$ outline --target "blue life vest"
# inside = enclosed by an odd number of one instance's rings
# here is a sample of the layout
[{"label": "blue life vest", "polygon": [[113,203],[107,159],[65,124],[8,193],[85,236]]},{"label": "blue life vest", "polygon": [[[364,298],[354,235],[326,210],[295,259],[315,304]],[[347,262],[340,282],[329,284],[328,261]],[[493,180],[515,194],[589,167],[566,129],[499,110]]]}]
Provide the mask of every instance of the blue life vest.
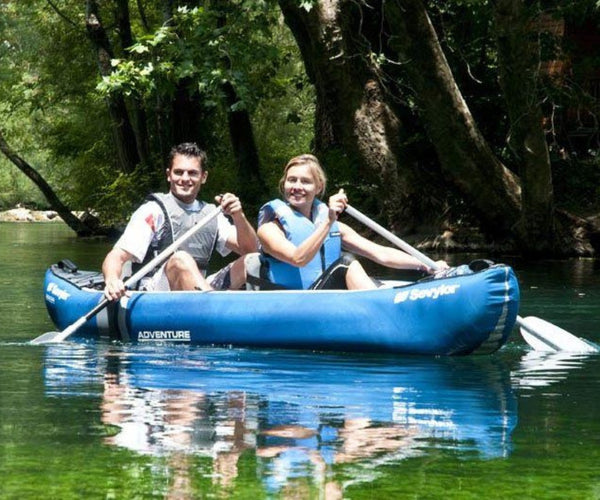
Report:
[{"label": "blue life vest", "polygon": [[[303,267],[297,267],[274,258],[263,251],[263,255],[268,263],[268,271],[267,276],[272,282],[290,289],[308,289],[327,268],[341,256],[341,234],[337,221],[332,224],[329,233],[325,239],[320,250],[311,261]],[[287,239],[297,247],[315,231],[317,225],[328,219],[329,207],[316,199],[312,208],[312,220],[310,220],[281,200],[275,199],[262,206],[259,213],[259,226],[265,223],[277,220],[281,226]]]}]

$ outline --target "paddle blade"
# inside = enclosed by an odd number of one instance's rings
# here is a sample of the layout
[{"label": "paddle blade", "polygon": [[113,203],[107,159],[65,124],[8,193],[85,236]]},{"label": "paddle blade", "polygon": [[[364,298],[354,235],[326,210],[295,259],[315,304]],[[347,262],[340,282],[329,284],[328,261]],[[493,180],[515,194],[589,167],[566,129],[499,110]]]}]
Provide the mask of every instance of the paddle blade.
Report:
[{"label": "paddle blade", "polygon": [[58,342],[61,334],[61,332],[51,331],[52,332],[47,332],[41,335],[30,341],[30,344],[38,345],[50,343],[54,343]]},{"label": "paddle blade", "polygon": [[581,339],[561,328],[540,318],[531,316],[524,318],[518,318],[517,322],[520,327],[521,334],[527,343],[536,350],[553,352],[563,351],[577,353],[589,353],[600,352],[600,348],[592,343],[583,339]]},{"label": "paddle blade", "polygon": [[108,303],[105,299],[104,301],[86,315],[80,318],[74,323],[60,332],[48,332],[31,341],[32,344],[40,344],[57,343],[63,341],[77,331],[90,317],[94,315]]}]

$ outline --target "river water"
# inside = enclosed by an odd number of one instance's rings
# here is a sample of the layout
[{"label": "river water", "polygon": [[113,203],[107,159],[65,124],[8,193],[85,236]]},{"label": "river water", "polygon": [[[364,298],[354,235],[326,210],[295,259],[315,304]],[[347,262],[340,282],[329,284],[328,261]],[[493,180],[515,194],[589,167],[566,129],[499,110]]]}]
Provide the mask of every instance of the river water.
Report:
[{"label": "river water", "polygon": [[[27,341],[54,328],[44,309],[42,287],[43,273],[50,264],[66,256],[85,269],[97,269],[109,245],[101,240],[80,241],[62,224],[0,224],[0,498],[313,498],[318,499],[359,498],[600,498],[600,356],[536,352],[523,342],[516,328],[509,343],[494,355],[458,358],[435,358],[172,346],[126,345],[106,342],[32,346]],[[600,270],[593,260],[547,261],[526,264],[506,257],[518,274],[522,291],[521,316],[536,315],[592,341],[600,343]],[[452,256],[456,264],[467,257]]]}]

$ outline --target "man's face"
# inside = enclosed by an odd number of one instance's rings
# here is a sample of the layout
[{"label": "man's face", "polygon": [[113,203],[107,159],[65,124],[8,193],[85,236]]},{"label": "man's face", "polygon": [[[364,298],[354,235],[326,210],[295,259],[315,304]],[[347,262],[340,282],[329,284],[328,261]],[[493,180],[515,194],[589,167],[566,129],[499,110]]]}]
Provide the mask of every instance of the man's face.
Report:
[{"label": "man's face", "polygon": [[207,180],[208,172],[202,170],[199,158],[181,155],[177,154],[173,159],[172,165],[167,171],[167,179],[170,185],[170,190],[178,199],[187,204],[191,203],[196,199],[201,187]]}]

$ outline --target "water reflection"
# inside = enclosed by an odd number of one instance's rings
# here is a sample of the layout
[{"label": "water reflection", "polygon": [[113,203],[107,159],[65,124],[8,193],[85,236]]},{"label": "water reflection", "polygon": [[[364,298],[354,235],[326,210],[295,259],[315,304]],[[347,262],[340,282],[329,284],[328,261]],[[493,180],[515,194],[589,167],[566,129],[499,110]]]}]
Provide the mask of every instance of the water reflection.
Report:
[{"label": "water reflection", "polygon": [[570,372],[582,368],[586,360],[597,355],[590,353],[555,352],[537,351],[533,350],[526,353],[521,359],[518,369],[512,372],[513,386],[522,389],[533,389],[542,387],[546,387],[566,379]]},{"label": "water reflection", "polygon": [[340,497],[344,485],[334,480],[334,470],[353,465],[352,481],[372,480],[377,466],[442,448],[473,459],[473,452],[483,459],[505,457],[511,452],[510,436],[517,422],[516,399],[511,388],[510,371],[499,358],[377,358],[327,354],[217,349],[71,344],[48,347],[45,361],[45,385],[47,394],[100,396],[100,418],[109,431],[105,443],[152,456],[167,457],[178,488],[189,486],[193,457],[209,457],[210,469],[203,472],[218,486],[230,486],[239,475],[240,457],[250,460],[269,492],[281,492],[306,481],[330,498]]}]

